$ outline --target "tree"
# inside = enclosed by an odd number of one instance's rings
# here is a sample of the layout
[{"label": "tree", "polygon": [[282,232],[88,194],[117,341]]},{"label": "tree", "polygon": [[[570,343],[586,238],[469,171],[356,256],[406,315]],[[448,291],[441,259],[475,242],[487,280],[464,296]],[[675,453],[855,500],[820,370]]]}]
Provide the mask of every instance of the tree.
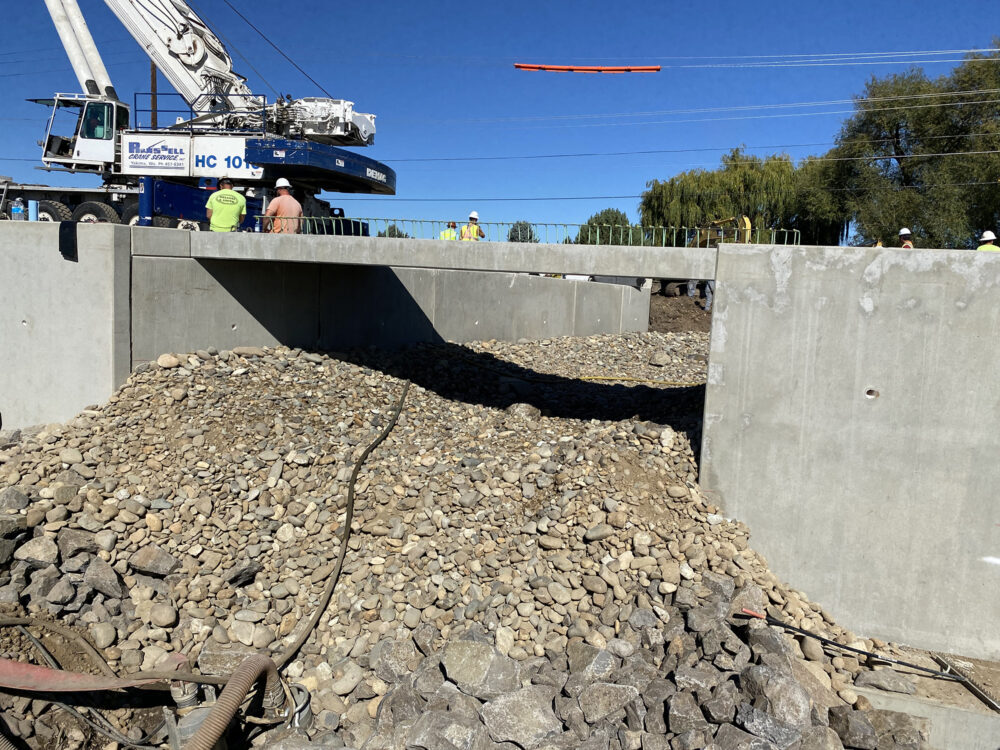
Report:
[{"label": "tree", "polygon": [[640,202],[640,214],[644,226],[703,227],[713,222],[747,215],[756,228],[773,229],[785,226],[794,214],[795,168],[788,155],[774,155],[763,158],[745,154],[740,147],[723,156],[721,168],[710,171],[699,169],[682,173],[664,182],[653,180],[649,182]]},{"label": "tree", "polygon": [[539,240],[533,226],[527,221],[518,221],[513,224],[508,232],[507,241],[512,242],[538,243]]},{"label": "tree", "polygon": [[633,226],[624,212],[614,208],[607,208],[591,216],[584,225],[580,227],[576,239],[576,244],[627,245],[640,245],[645,244],[645,233],[641,227]]},{"label": "tree", "polygon": [[377,235],[378,237],[401,238],[410,238],[410,235],[398,228],[396,224],[389,224],[385,231],[379,231]]},{"label": "tree", "polygon": [[994,97],[967,93],[1000,88],[1000,72],[996,64],[980,64],[985,55],[973,54],[951,73],[931,81],[920,68],[882,78],[872,78],[855,104],[855,112],[845,123],[829,157],[843,161],[837,172],[837,181],[855,225],[854,243],[895,242],[899,227],[906,226],[913,230],[918,247],[974,247],[974,239],[982,230],[1000,225],[1000,202],[996,184],[1000,176],[1000,156],[986,152],[995,150],[1000,129],[1000,106]]}]

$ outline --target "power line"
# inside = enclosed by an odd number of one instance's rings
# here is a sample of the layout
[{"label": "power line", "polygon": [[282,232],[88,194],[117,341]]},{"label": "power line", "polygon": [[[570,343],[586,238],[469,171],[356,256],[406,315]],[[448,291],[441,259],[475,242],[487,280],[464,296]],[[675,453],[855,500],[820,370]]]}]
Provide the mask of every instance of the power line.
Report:
[{"label": "power line", "polygon": [[[452,197],[430,198],[408,198],[393,196],[347,197],[337,196],[336,202],[369,200],[399,202],[515,202],[536,201],[534,202],[640,199],[645,195],[587,196],[533,197]],[[931,183],[909,186],[895,185],[873,186],[865,188],[840,188],[824,187],[823,189],[833,192],[856,192],[860,193],[876,190],[925,189],[940,187],[976,186],[987,186],[1000,187],[1000,182],[986,181],[971,181],[969,182],[943,183]],[[797,188],[787,187],[783,192],[791,192]]]},{"label": "power line", "polygon": [[[607,152],[587,152],[552,154],[494,156],[426,157],[390,159],[381,159],[386,163],[438,162],[465,161],[498,161],[598,157],[692,153],[707,152],[721,152],[734,150],[734,146],[674,149],[659,149]],[[894,142],[894,139],[860,139],[842,142],[818,142],[808,143],[741,146],[739,148],[749,150],[800,148],[823,146],[888,143]],[[962,134],[923,136],[915,139],[921,141],[956,138],[967,138],[984,136],[1000,137],[1000,133],[964,133]]]},{"label": "power line", "polygon": [[[805,102],[773,103],[731,106],[611,113],[584,113],[564,115],[546,115],[492,118],[454,118],[433,120],[438,123],[490,123],[535,122],[648,116],[738,112],[760,110],[832,106],[844,104],[864,105],[870,102],[889,102],[967,96],[1000,93],[1000,88],[955,91],[931,92],[895,96],[812,101]],[[984,101],[972,102],[959,101],[912,105],[904,108],[914,108],[934,106],[955,106],[963,104],[978,104]],[[821,114],[842,113],[844,109],[830,112],[810,113],[805,114]],[[888,111],[883,109],[869,108],[862,111]],[[420,118],[419,122],[428,122],[427,118]],[[406,118],[395,122],[406,122]],[[611,123],[615,124],[633,124],[631,123]]]}]

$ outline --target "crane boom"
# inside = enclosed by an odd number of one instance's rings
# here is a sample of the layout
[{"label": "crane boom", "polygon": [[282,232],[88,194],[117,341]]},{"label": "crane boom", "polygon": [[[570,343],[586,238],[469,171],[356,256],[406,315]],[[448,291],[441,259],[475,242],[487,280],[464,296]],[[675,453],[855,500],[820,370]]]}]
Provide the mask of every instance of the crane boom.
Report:
[{"label": "crane boom", "polygon": [[[232,60],[221,41],[184,0],[105,0],[106,4],[193,110],[199,124],[261,126],[269,133],[285,137],[302,138],[332,145],[371,145],[375,131],[374,115],[355,112],[353,102],[336,99],[309,97],[292,101],[280,101],[265,107],[264,98],[255,96],[242,77],[233,70]],[[264,113],[265,123],[259,123],[260,113]]]},{"label": "crane boom", "polygon": [[261,109],[264,103],[246,86],[245,79],[233,72],[231,58],[218,38],[187,4],[178,0],[104,0],[108,6],[171,84],[196,113]]}]

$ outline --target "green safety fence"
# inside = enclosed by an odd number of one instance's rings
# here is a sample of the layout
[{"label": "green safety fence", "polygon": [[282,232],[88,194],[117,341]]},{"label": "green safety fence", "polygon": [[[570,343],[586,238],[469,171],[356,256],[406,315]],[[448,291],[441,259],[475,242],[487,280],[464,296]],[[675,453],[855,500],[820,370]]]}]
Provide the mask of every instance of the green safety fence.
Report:
[{"label": "green safety fence", "polygon": [[[756,228],[749,230],[725,227],[669,227],[632,225],[505,222],[481,222],[477,225],[484,235],[479,241],[494,242],[511,242],[669,247],[707,247],[725,243],[745,243],[795,245],[800,243],[800,230]],[[372,217],[303,217],[300,221],[300,232],[304,234],[320,234],[423,239],[448,239],[452,230],[459,239],[467,222],[456,222],[453,231],[448,220],[432,220]],[[269,219],[259,216],[265,228]]]}]

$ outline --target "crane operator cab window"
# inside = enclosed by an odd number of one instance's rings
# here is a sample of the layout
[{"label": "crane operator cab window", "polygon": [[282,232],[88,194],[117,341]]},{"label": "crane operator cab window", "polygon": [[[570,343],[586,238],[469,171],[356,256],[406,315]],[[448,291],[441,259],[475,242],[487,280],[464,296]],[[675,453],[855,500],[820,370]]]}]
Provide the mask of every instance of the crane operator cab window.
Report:
[{"label": "crane operator cab window", "polygon": [[86,107],[82,119],[81,137],[86,139],[105,140],[110,140],[114,135],[113,121],[113,104],[107,103],[90,102]]}]

